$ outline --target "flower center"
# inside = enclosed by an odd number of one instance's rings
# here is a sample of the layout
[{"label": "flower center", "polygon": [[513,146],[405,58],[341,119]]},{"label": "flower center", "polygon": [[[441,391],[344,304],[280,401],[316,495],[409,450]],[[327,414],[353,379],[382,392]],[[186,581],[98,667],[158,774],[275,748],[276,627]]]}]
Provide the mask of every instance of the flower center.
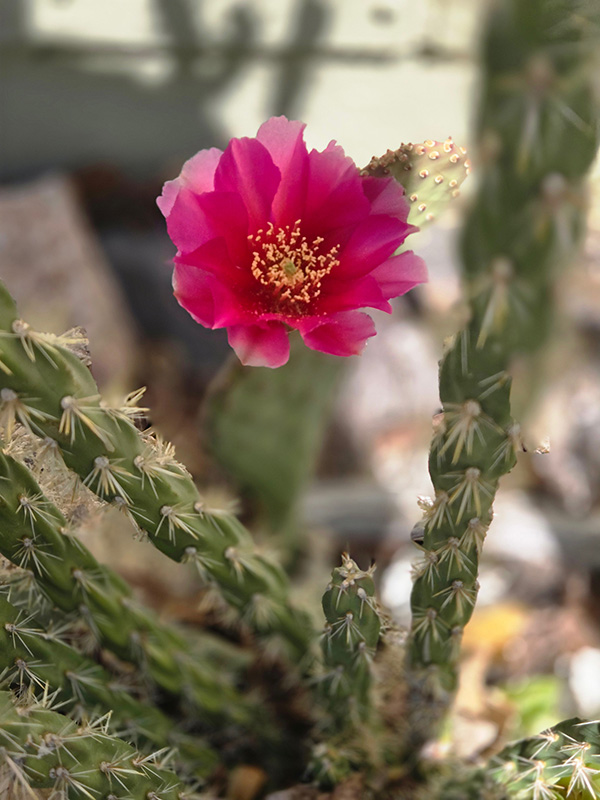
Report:
[{"label": "flower center", "polygon": [[325,252],[321,251],[323,237],[316,237],[311,243],[301,233],[299,219],[295,224],[276,229],[271,222],[265,229],[259,229],[256,234],[248,235],[248,240],[254,252],[251,269],[253,275],[260,284],[269,290],[271,310],[295,313],[306,311],[308,306],[319,297],[321,290],[321,281],[340,262],[337,258],[339,244]]}]

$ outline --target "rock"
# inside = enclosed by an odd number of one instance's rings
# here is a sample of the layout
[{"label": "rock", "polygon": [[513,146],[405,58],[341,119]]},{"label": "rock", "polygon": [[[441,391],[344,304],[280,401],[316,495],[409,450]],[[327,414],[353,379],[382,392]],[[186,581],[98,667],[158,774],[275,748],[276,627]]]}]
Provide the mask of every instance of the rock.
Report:
[{"label": "rock", "polygon": [[578,707],[579,714],[586,718],[597,718],[600,713],[600,649],[592,647],[583,647],[571,657],[569,669],[569,686]]},{"label": "rock", "polygon": [[0,188],[0,275],[17,302],[21,316],[37,329],[59,334],[75,326],[84,326],[91,343],[92,370],[102,390],[116,394],[128,390],[135,354],[133,329],[117,283],[81,210],[74,190],[68,179],[60,175],[50,175],[28,184]]},{"label": "rock", "polygon": [[251,765],[240,765],[233,770],[230,777],[227,795],[228,800],[254,800],[260,793],[266,782],[268,777],[264,770]]}]

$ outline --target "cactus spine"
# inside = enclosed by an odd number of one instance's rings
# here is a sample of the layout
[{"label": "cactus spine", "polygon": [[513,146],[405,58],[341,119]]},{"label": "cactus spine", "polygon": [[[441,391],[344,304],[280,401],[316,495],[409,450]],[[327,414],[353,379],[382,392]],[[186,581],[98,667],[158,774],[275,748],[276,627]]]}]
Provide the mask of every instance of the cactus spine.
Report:
[{"label": "cactus spine", "polygon": [[103,500],[117,504],[144,531],[155,546],[172,559],[195,564],[204,576],[219,587],[226,601],[243,614],[244,619],[259,635],[279,634],[295,657],[305,657],[310,648],[312,630],[307,617],[289,604],[287,579],[280,567],[256,551],[250,534],[233,516],[207,509],[188,473],[159,441],[140,433],[132,421],[135,411],[130,408],[119,410],[104,407],[88,368],[56,338],[35,332],[18,317],[12,299],[0,283],[0,359],[4,367],[0,372],[0,413],[6,420],[15,419],[40,436],[49,437],[59,446],[66,464]]},{"label": "cactus spine", "polygon": [[553,273],[573,256],[584,221],[581,206],[582,182],[597,150],[598,104],[592,90],[594,49],[584,43],[590,15],[600,16],[592,3],[574,12],[572,0],[502,0],[495,2],[484,43],[484,78],[478,132],[482,145],[482,169],[479,192],[463,229],[462,254],[471,314],[468,326],[453,339],[440,365],[440,394],[444,413],[433,439],[428,463],[436,497],[425,507],[422,557],[415,567],[408,663],[410,736],[413,747],[432,733],[455,688],[460,638],[476,602],[479,554],[492,516],[492,504],[500,477],[512,468],[521,445],[519,426],[511,417],[509,398],[511,358],[538,345],[550,326]]}]

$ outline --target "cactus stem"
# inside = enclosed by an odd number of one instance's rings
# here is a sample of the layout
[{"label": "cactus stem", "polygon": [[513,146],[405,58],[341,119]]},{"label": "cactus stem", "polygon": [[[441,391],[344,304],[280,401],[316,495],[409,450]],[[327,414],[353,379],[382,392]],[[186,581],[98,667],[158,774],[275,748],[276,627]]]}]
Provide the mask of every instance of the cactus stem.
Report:
[{"label": "cactus stem", "polygon": [[87,486],[101,498],[104,499],[110,495],[117,495],[128,504],[131,504],[131,499],[117,477],[119,475],[128,475],[129,473],[119,465],[118,461],[122,461],[122,459],[112,462],[105,456],[97,456],[94,460],[92,469],[84,479],[83,484]]},{"label": "cactus stem", "polygon": [[69,437],[71,446],[74,442],[78,431],[83,426],[87,427],[104,445],[111,453],[114,449],[114,444],[110,441],[110,437],[97,425],[89,415],[89,411],[96,410],[99,406],[86,404],[97,402],[101,399],[98,395],[82,398],[76,398],[70,395],[64,395],[60,401],[62,412],[59,424],[59,433]]},{"label": "cactus stem", "polygon": [[469,521],[465,530],[460,540],[459,544],[460,550],[469,550],[474,547],[480,556],[482,549],[489,526],[484,525],[478,517],[472,517]]},{"label": "cactus stem", "polygon": [[16,423],[21,423],[30,433],[35,425],[35,421],[47,421],[52,419],[49,415],[35,408],[31,403],[32,402],[29,398],[19,397],[16,392],[6,386],[0,390],[0,425],[4,430],[6,441],[10,441],[14,432]]},{"label": "cactus stem", "polygon": [[414,562],[411,568],[411,575],[414,582],[417,578],[425,577],[431,589],[433,588],[435,581],[439,576],[439,555],[434,551],[429,551],[418,545],[423,554],[422,558]]},{"label": "cactus stem", "polygon": [[16,513],[22,512],[25,518],[29,520],[33,531],[35,523],[43,520],[50,524],[57,522],[50,510],[50,505],[41,493],[36,493],[35,495],[29,496],[23,493],[18,498],[19,505]]},{"label": "cactus stem", "polygon": [[482,514],[482,495],[491,500],[494,495],[494,488],[491,482],[485,479],[478,467],[470,466],[462,472],[456,472],[446,473],[442,478],[447,479],[458,479],[451,489],[448,502],[451,507],[460,497],[461,501],[455,522],[460,522],[467,509],[473,504],[478,515]]},{"label": "cactus stem", "polygon": [[462,617],[466,611],[466,606],[474,607],[477,598],[478,588],[478,583],[472,588],[467,587],[462,580],[456,580],[452,581],[451,585],[433,595],[433,597],[446,597],[441,607],[443,609],[451,603],[454,602],[459,615]]},{"label": "cactus stem", "polygon": [[439,644],[442,640],[442,636],[447,630],[446,622],[438,616],[438,611],[431,607],[426,609],[420,608],[415,608],[413,616],[413,635],[419,638],[423,638],[423,648],[425,655],[423,660],[427,661],[430,659],[429,654],[431,639]]},{"label": "cactus stem", "polygon": [[454,445],[454,452],[452,458],[452,464],[456,464],[464,450],[468,457],[472,455],[476,436],[481,445],[485,443],[483,432],[484,428],[498,432],[502,432],[500,427],[489,417],[484,414],[478,401],[471,399],[461,403],[447,403],[444,408],[444,425],[443,430],[445,442],[439,450],[440,457]]},{"label": "cactus stem", "polygon": [[175,536],[176,530],[181,530],[198,540],[199,534],[188,524],[193,520],[195,515],[184,511],[182,506],[164,505],[160,507],[159,512],[161,518],[156,529],[156,536],[158,536],[165,521],[167,525],[169,541],[175,542]]},{"label": "cactus stem", "polygon": [[1,336],[7,336],[11,338],[18,338],[28,358],[34,363],[36,359],[35,348],[37,348],[53,367],[57,366],[49,351],[52,347],[51,340],[51,335],[37,332],[27,323],[21,319],[15,319],[12,323],[10,332],[2,332]]},{"label": "cactus stem", "polygon": [[49,574],[49,569],[43,562],[41,557],[58,560],[59,556],[49,551],[50,545],[47,543],[36,543],[33,533],[31,537],[27,536],[20,540],[21,546],[14,551],[14,555],[15,563],[23,569],[28,570],[34,569],[40,573],[47,575]]},{"label": "cactus stem", "polygon": [[446,576],[449,580],[450,575],[454,569],[462,571],[468,568],[472,571],[475,567],[474,563],[461,548],[461,540],[456,537],[449,537],[444,543],[435,553],[438,558],[438,565],[441,566],[446,562],[448,567]]},{"label": "cactus stem", "polygon": [[424,511],[425,520],[430,524],[432,531],[442,526],[442,524],[451,522],[450,509],[449,511],[450,499],[449,494],[443,490],[436,490],[435,500],[426,506],[422,499],[421,506]]}]

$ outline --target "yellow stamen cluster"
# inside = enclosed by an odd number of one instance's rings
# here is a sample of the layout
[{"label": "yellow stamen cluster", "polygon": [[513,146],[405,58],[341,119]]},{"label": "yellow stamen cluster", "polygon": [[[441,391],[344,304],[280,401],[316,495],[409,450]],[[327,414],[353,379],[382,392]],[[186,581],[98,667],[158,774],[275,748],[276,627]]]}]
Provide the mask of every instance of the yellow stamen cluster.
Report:
[{"label": "yellow stamen cluster", "polygon": [[304,311],[309,304],[318,298],[321,292],[321,280],[340,264],[337,258],[339,244],[325,252],[320,252],[324,239],[318,236],[310,243],[300,231],[300,219],[293,224],[277,229],[270,222],[265,229],[258,230],[256,234],[249,235],[248,240],[254,252],[251,270],[254,277],[261,285],[269,289],[271,310],[296,313]]}]

